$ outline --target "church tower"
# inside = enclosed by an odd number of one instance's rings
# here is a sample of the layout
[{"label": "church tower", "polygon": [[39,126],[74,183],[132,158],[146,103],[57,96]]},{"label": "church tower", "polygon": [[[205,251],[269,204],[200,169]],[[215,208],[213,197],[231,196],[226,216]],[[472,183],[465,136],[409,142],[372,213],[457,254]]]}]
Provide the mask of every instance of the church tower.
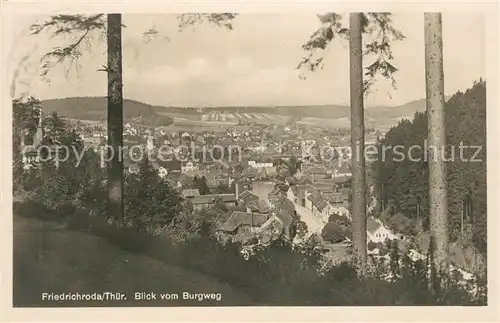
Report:
[{"label": "church tower", "polygon": [[[35,107],[35,109],[38,109],[38,118],[37,127],[34,133],[32,135],[29,131],[29,129],[21,129],[21,138],[20,149],[22,157],[22,162],[25,167],[29,167],[28,165],[39,160],[38,152],[37,148],[43,143],[43,138],[44,134],[43,127],[43,111],[41,106]],[[26,144],[27,136],[31,136],[30,144]]]},{"label": "church tower", "polygon": [[149,129],[147,137],[147,141],[146,148],[149,153],[151,153],[153,151],[154,147],[154,140],[153,131],[150,129]]}]

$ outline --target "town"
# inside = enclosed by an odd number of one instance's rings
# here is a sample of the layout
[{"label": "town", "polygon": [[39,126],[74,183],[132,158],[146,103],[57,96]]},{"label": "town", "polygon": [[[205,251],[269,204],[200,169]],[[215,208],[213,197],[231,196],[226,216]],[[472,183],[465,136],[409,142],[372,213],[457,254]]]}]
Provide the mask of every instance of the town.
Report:
[{"label": "town", "polygon": [[[294,244],[302,244],[313,238],[321,243],[323,270],[333,265],[348,261],[351,254],[351,185],[349,129],[308,126],[287,122],[281,125],[240,122],[236,125],[217,131],[195,132],[189,126],[183,131],[169,132],[167,127],[126,123],[124,129],[123,165],[128,174],[138,174],[143,159],[147,158],[161,179],[176,189],[183,198],[183,204],[192,214],[201,214],[208,210],[215,210],[221,213],[217,220],[216,236],[222,243],[228,241],[242,243],[241,252],[248,258],[254,247],[269,245],[273,240],[284,237]],[[388,247],[394,240],[402,252],[408,252],[413,238],[393,230],[374,215],[381,209],[374,194],[373,178],[367,178],[367,241],[370,255],[375,259],[388,259]],[[78,132],[86,148],[100,153],[102,159],[106,156],[102,153],[107,141],[106,126],[99,122],[87,123],[76,120],[69,120],[69,124]],[[366,145],[374,147],[385,133],[369,128],[366,134]],[[28,170],[38,162],[38,154],[33,150],[31,159],[28,151],[24,167]],[[200,118],[208,125],[210,114],[200,114]],[[416,259],[425,259],[424,255],[410,249]],[[462,269],[458,269],[468,280],[473,276]],[[27,142],[36,143],[40,139],[30,138]],[[101,159],[101,168],[106,168],[106,162]],[[41,134],[40,130],[35,132],[34,137]],[[371,163],[367,161],[367,168],[372,168]]]}]

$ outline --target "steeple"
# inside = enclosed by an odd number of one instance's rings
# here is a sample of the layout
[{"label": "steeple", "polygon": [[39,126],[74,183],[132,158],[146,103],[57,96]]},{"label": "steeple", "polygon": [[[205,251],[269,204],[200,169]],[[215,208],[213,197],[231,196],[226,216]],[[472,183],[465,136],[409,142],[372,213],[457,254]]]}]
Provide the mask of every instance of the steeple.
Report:
[{"label": "steeple", "polygon": [[33,139],[33,145],[34,147],[38,147],[42,144],[44,135],[43,126],[43,110],[41,106],[37,109],[39,109],[39,118],[36,132]]},{"label": "steeple", "polygon": [[147,139],[147,143],[146,148],[148,152],[152,152],[154,149],[154,133],[152,129],[150,128],[148,131]]}]

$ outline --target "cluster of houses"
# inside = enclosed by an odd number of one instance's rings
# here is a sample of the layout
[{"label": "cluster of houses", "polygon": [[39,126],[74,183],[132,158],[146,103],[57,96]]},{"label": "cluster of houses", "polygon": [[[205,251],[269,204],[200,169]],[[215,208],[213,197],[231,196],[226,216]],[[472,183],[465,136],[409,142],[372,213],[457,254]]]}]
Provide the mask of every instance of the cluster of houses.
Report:
[{"label": "cluster of houses", "polygon": [[246,190],[238,196],[238,204],[241,208],[233,211],[227,220],[218,229],[218,236],[222,239],[242,242],[244,244],[267,244],[277,237],[282,236],[288,239],[293,239],[294,224],[298,223],[298,217],[295,211],[294,205],[284,197],[279,201],[264,201],[252,192]]}]

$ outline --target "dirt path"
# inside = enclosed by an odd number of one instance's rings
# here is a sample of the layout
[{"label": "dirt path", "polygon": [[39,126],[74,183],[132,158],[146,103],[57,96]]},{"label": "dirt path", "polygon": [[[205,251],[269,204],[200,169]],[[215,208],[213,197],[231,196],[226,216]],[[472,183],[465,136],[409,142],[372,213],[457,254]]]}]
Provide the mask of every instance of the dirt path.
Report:
[{"label": "dirt path", "polygon": [[[246,295],[203,274],[188,271],[182,268],[167,265],[157,260],[144,256],[131,254],[111,245],[105,240],[85,233],[69,231],[61,228],[57,223],[14,216],[14,306],[50,306],[158,306],[253,305],[252,300]],[[128,300],[103,302],[91,301],[78,301],[50,302],[41,300],[42,293],[90,293],[103,292],[124,293]],[[135,301],[134,296],[136,292],[155,292],[159,298],[160,293],[179,294],[179,300]],[[209,301],[183,300],[182,292],[201,293],[221,293],[222,301]]]}]

